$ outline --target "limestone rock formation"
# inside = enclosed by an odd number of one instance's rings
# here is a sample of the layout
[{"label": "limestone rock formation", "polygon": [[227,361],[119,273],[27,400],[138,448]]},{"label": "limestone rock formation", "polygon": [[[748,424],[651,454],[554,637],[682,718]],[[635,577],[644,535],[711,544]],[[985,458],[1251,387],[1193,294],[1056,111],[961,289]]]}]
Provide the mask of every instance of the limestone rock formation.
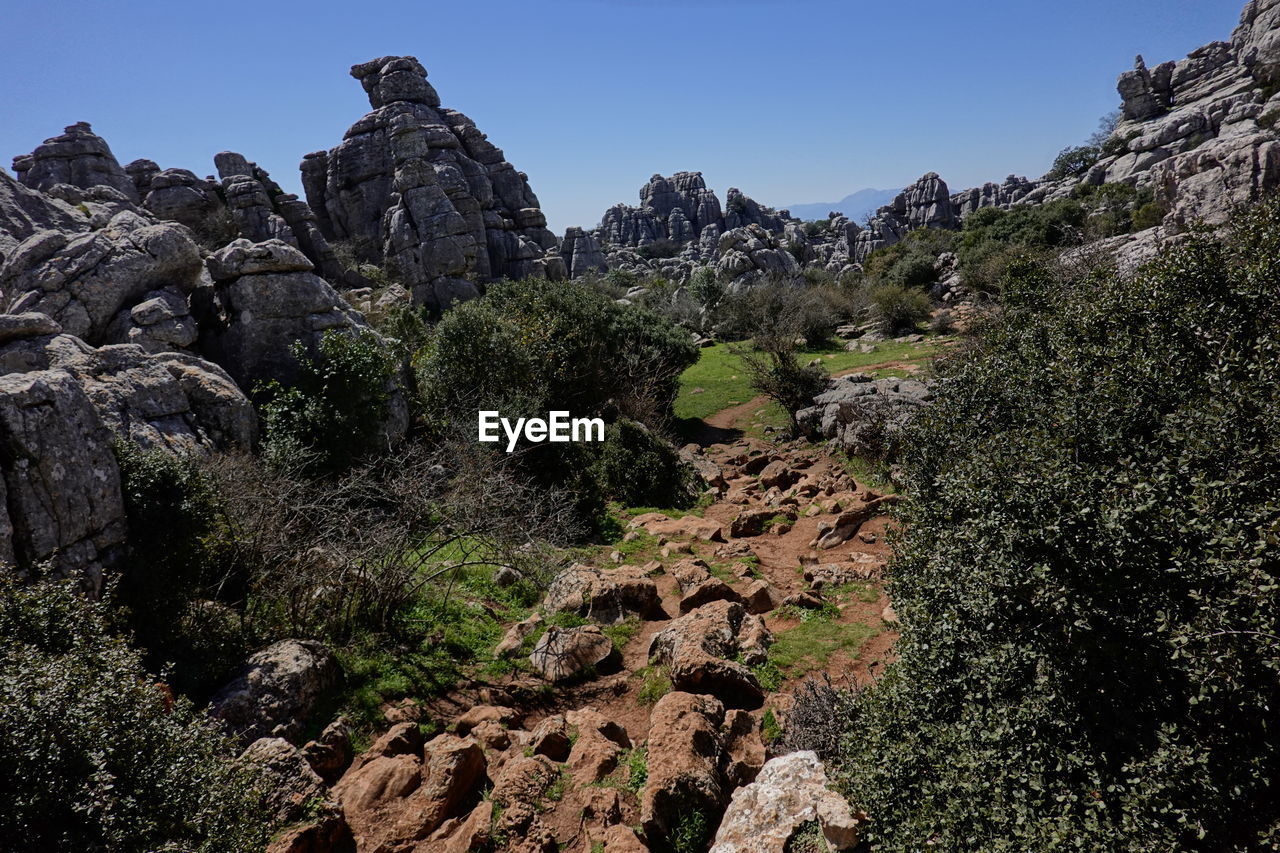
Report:
[{"label": "limestone rock formation", "polygon": [[366,90],[373,110],[351,127],[342,143],[330,150],[308,154],[301,166],[307,201],[318,216],[318,227],[327,239],[348,241],[360,259],[393,267],[411,288],[416,303],[438,310],[457,300],[479,295],[474,282],[539,275],[564,277],[564,264],[528,181],[464,114],[444,108],[417,58],[388,56],[354,66],[350,72]]},{"label": "limestone rock formation", "polygon": [[107,186],[119,192],[130,202],[136,203],[140,200],[134,183],[117,160],[104,140],[93,132],[89,122],[80,122],[66,127],[63,134],[46,140],[30,154],[15,157],[12,165],[20,183],[35,189],[48,190],[61,183],[84,189],[100,186]]},{"label": "limestone rock formation", "polygon": [[721,730],[725,716],[724,706],[713,696],[676,692],[662,697],[655,705],[650,718],[650,735],[648,741],[648,778],[641,796],[641,815],[646,834],[651,838],[666,838],[690,812],[700,813],[709,825],[715,825],[729,798],[730,789],[724,768],[725,759],[724,740]]},{"label": "limestone rock formation", "polygon": [[42,231],[56,231],[69,233],[88,230],[89,224],[84,214],[70,205],[24,186],[0,169],[0,268],[9,254],[23,241]]},{"label": "limestone rock formation", "polygon": [[814,440],[831,440],[847,453],[874,458],[885,458],[901,445],[903,429],[917,409],[932,399],[932,393],[926,384],[914,379],[891,379],[874,380],[866,374],[854,374],[829,381],[828,390],[814,398],[812,406],[796,413],[797,423],[803,433]]},{"label": "limestone rock formation", "polygon": [[[92,344],[119,343],[138,338],[160,342],[167,338],[184,347],[193,339],[173,324],[151,335],[133,329],[153,325],[161,319],[178,320],[185,315],[180,306],[199,283],[202,269],[200,250],[184,227],[154,221],[128,209],[115,215],[103,229],[84,233],[47,230],[34,233],[11,251],[0,270],[0,283],[11,313],[34,311],[51,315],[68,332]],[[161,291],[177,296],[164,317],[154,308],[144,308],[135,320],[131,311],[143,301],[155,299]]]},{"label": "limestone rock formation", "polygon": [[[726,232],[755,226],[775,242],[782,236],[790,219],[788,211],[775,211],[758,203],[734,188],[730,188],[723,209],[718,196],[707,188],[701,172],[679,172],[670,177],[655,174],[640,191],[640,207],[617,204],[606,211],[599,226],[592,233],[606,253],[609,268],[640,272],[659,272],[678,281],[685,281],[695,265],[715,260],[720,254],[719,242]],[[671,244],[669,250],[680,255],[648,258],[629,250],[644,249],[655,244]]]},{"label": "limestone rock formation", "polygon": [[715,275],[730,285],[731,289],[746,286],[769,276],[787,276],[799,274],[800,266],[793,254],[785,247],[777,237],[758,224],[753,224],[726,231],[718,240],[718,259],[715,265]]},{"label": "limestone rock formation", "polygon": [[0,432],[9,451],[0,462],[5,509],[0,520],[0,562],[26,569],[48,559],[62,575],[81,578],[91,593],[99,591],[104,570],[114,562],[127,533],[119,472],[112,449],[114,437],[128,438],[143,446],[168,448],[176,452],[207,452],[217,447],[252,446],[258,425],[251,405],[227,375],[215,366],[194,357],[176,353],[148,354],[137,346],[119,345],[96,349],[68,334],[46,314],[0,314]]},{"label": "limestone rock formation", "polygon": [[592,272],[606,272],[608,267],[605,255],[601,250],[594,234],[585,231],[579,227],[571,227],[566,230],[560,250],[569,278],[577,278]]}]

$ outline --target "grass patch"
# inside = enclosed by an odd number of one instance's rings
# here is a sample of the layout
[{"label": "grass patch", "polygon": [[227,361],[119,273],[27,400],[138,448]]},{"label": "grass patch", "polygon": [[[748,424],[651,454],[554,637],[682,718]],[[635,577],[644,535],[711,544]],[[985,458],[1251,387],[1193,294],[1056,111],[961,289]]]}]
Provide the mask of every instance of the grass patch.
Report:
[{"label": "grass patch", "polygon": [[848,583],[824,589],[824,594],[838,601],[854,598],[863,603],[876,603],[880,597],[879,591],[874,585],[863,582],[855,581]]},{"label": "grass patch", "polygon": [[627,644],[640,631],[641,623],[638,618],[631,617],[620,623],[613,625],[601,626],[602,633],[611,640],[615,648],[620,652]]},{"label": "grass patch", "polygon": [[[751,387],[745,367],[738,356],[734,355],[726,344],[717,344],[700,351],[699,361],[684,372],[679,379],[679,391],[675,404],[675,417],[684,420],[702,420],[733,405],[747,402],[759,395]],[[800,359],[806,362],[819,357],[828,371],[835,373],[886,361],[919,361],[936,355],[944,338],[933,338],[917,344],[889,342],[877,343],[871,353],[850,352],[834,347],[800,352]]]},{"label": "grass patch", "polygon": [[859,485],[863,485],[880,494],[896,494],[897,490],[888,477],[888,471],[883,463],[857,456],[844,457],[843,464],[845,470]]},{"label": "grass patch", "polygon": [[642,680],[642,684],[637,694],[637,699],[642,705],[651,706],[672,690],[672,683],[666,669],[661,667],[647,666],[636,672],[636,676]]},{"label": "grass patch", "polygon": [[833,654],[843,650],[856,657],[857,652],[866,641],[878,632],[879,628],[860,623],[840,623],[829,619],[811,618],[788,630],[778,634],[776,641],[769,651],[769,664],[775,667],[788,679],[824,667]]},{"label": "grass patch", "polygon": [[621,763],[627,768],[627,776],[626,789],[637,794],[642,790],[647,781],[648,776],[647,763],[647,751],[645,747],[636,747],[628,752],[623,758]]},{"label": "grass patch", "polygon": [[779,739],[782,734],[782,729],[773,710],[771,709],[766,709],[762,717],[761,728],[761,735],[765,744],[771,744]]}]

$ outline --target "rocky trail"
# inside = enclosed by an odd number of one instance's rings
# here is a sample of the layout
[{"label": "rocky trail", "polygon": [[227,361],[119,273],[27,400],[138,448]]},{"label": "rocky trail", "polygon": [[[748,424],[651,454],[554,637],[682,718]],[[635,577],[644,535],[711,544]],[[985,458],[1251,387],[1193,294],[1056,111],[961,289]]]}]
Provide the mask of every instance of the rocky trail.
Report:
[{"label": "rocky trail", "polygon": [[[856,835],[856,822],[842,799],[824,793],[825,777],[808,752],[773,761],[769,776],[791,779],[780,788],[751,784],[768,761],[795,686],[812,675],[865,684],[892,651],[894,616],[881,584],[890,496],[881,496],[853,479],[838,460],[815,445],[744,439],[682,451],[712,487],[702,510],[634,515],[622,543],[570,568],[553,581],[537,614],[509,629],[494,653],[528,661],[510,676],[468,682],[419,706],[386,709],[394,725],[337,780],[332,792],[361,851],[579,851],[583,853],[689,849],[688,839],[752,838],[717,850],[782,850],[787,836],[769,847],[750,823],[760,797],[791,803],[768,821],[774,833],[817,819],[817,803],[828,803],[821,821],[832,849],[845,849]],[[710,425],[735,432],[757,400],[718,415]],[[447,721],[447,731],[424,743],[417,719]],[[308,828],[299,828],[280,850],[306,850]]]}]

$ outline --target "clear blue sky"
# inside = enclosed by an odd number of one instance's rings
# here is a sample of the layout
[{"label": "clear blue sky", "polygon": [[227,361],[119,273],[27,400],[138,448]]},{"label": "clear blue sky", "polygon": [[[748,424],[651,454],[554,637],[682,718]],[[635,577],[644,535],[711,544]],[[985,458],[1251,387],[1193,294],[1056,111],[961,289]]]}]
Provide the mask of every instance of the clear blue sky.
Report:
[{"label": "clear blue sky", "polygon": [[0,0],[5,44],[0,56],[0,151],[4,164],[75,121],[90,121],[123,163],[139,157],[209,175],[214,152],[231,148],[262,164],[288,189],[299,190],[297,166],[304,152],[332,147],[369,105],[348,66],[383,54],[414,54],[422,60],[446,106],[466,112],[530,179],[554,228],[595,224],[609,204],[636,201],[638,189],[652,173],[700,169],[719,194],[734,185],[769,205],[832,201],[862,187],[895,188],[936,170],[955,190],[1015,173],[1039,176],[1061,148],[1089,136],[1101,115],[1117,105],[1114,81],[1139,52],[1153,63],[1181,57],[1204,42],[1229,38],[1245,0],[984,0],[975,3],[950,0],[489,0],[485,2],[278,2]]}]

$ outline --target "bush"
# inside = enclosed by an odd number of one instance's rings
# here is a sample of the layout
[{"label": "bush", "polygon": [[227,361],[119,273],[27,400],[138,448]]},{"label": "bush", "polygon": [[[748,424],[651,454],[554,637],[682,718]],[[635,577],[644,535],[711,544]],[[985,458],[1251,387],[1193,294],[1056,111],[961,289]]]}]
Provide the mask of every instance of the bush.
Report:
[{"label": "bush", "polygon": [[763,282],[726,296],[720,301],[716,315],[718,336],[728,340],[742,340],[786,333],[804,339],[806,347],[817,348],[829,342],[836,325],[855,314],[855,302],[838,287],[824,284],[807,285],[803,279]]},{"label": "bush", "polygon": [[610,427],[596,463],[596,477],[606,496],[631,507],[682,505],[696,497],[696,476],[681,460],[672,445],[655,434],[643,425],[628,419],[621,419]]},{"label": "bush", "polygon": [[1090,145],[1065,148],[1056,158],[1050,170],[1045,176],[1050,180],[1062,180],[1068,178],[1081,177],[1101,159],[1102,153],[1100,148]]},{"label": "bush", "polygon": [[653,260],[668,259],[677,257],[683,249],[682,245],[666,238],[662,238],[637,248],[636,253],[647,260]]},{"label": "bush", "polygon": [[254,785],[256,780],[229,756],[229,744],[184,701],[173,701],[166,688],[144,669],[138,654],[108,632],[105,605],[86,601],[69,582],[42,582],[26,586],[0,579],[0,761],[5,769],[0,775],[0,832],[6,848],[48,851],[200,851],[210,853],[261,851],[272,827]]},{"label": "bush", "polygon": [[1132,218],[1133,230],[1143,230],[1161,225],[1168,212],[1164,205],[1154,201],[1143,205],[1134,212]]},{"label": "bush", "polygon": [[395,362],[379,337],[368,330],[352,335],[331,331],[325,333],[314,357],[298,342],[291,349],[300,366],[297,383],[288,389],[275,382],[266,383],[257,390],[268,399],[261,408],[265,430],[265,447],[268,460],[315,473],[330,474],[344,469],[374,451],[388,415]]},{"label": "bush", "polygon": [[440,428],[452,420],[472,424],[479,409],[499,410],[507,417],[544,416],[551,409],[569,410],[575,417],[598,415],[610,404],[624,410],[649,406],[668,417],[680,373],[698,359],[689,333],[642,307],[620,305],[587,284],[528,279],[492,285],[485,297],[456,306],[441,320],[418,371],[428,417]]},{"label": "bush", "polygon": [[932,306],[929,297],[921,291],[894,284],[883,284],[869,288],[869,298],[874,318],[880,330],[887,335],[895,335],[915,331],[917,326],[930,318]]},{"label": "bush", "polygon": [[733,351],[741,358],[753,389],[767,396],[786,412],[793,434],[798,431],[795,415],[799,410],[811,406],[814,397],[826,390],[828,374],[822,366],[804,367],[796,357],[795,338],[784,331],[778,334],[756,338],[751,347],[736,347]]},{"label": "bush", "polygon": [[1280,803],[1273,794],[1280,758],[1272,711],[1280,701],[1280,540],[1280,392],[1274,378],[1280,374],[1280,203],[1270,201],[1232,224],[1224,243],[1203,233],[1128,279],[1105,273],[1074,281],[1029,265],[1010,281],[1003,310],[973,349],[939,363],[938,397],[913,423],[905,476],[912,496],[903,513],[905,536],[890,567],[892,596],[903,626],[895,661],[877,685],[859,695],[846,735],[840,773],[856,804],[875,816],[867,839],[878,849],[915,849],[925,837],[940,849],[1027,850],[1251,850],[1280,835]]},{"label": "bush", "polygon": [[115,447],[129,529],[127,565],[115,590],[115,601],[120,604],[138,642],[148,651],[146,662],[153,670],[174,663],[174,687],[183,693],[203,698],[218,686],[247,650],[241,637],[225,623],[224,611],[210,603],[220,596],[242,592],[239,581],[229,576],[215,542],[220,510],[215,484],[206,476],[196,458],[178,456],[161,449],[144,450],[129,441],[118,440]]}]

